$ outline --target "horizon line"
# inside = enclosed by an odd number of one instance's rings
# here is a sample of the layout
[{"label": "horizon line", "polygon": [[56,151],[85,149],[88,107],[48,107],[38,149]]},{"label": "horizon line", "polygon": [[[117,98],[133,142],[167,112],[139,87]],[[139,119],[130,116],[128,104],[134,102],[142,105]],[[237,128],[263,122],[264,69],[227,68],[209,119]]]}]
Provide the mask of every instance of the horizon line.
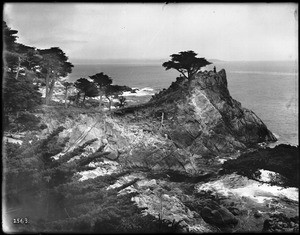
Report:
[{"label": "horizon line", "polygon": [[[120,64],[124,64],[136,62],[141,62],[138,64],[149,63],[159,63],[163,61],[165,61],[165,59],[84,59],[74,58],[69,62],[73,62],[71,61],[74,60],[73,64],[80,64],[83,62],[90,62],[87,64],[95,63],[104,64],[111,63]],[[248,59],[233,60],[229,60],[217,59],[213,58],[211,59],[207,59],[208,61],[210,60],[214,63],[223,62],[272,62],[291,61],[298,62],[298,58],[296,59],[284,59],[280,60],[262,59],[252,59],[246,60]]]}]

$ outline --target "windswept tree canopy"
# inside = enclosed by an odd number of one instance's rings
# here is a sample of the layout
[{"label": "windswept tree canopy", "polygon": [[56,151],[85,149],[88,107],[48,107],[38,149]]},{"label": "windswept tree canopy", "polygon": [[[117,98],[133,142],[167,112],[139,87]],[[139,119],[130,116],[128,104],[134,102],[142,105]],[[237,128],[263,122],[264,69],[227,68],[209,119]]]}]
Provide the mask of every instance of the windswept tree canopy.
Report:
[{"label": "windswept tree canopy", "polygon": [[18,32],[17,30],[13,30],[9,27],[7,25],[5,21],[3,21],[3,25],[2,29],[3,35],[3,49],[9,51],[11,51],[15,49],[16,41],[17,38],[19,37],[14,34],[17,34]]},{"label": "windswept tree canopy", "polygon": [[72,72],[72,67],[74,67],[69,61],[68,63],[68,58],[62,50],[58,47],[51,47],[50,49],[46,49],[38,50],[43,59],[40,63],[42,68],[45,73],[48,73],[52,76],[57,78],[60,77],[65,77],[70,73]]},{"label": "windswept tree canopy", "polygon": [[109,101],[109,110],[111,110],[111,105],[112,101],[111,97],[118,98],[119,96],[119,95],[123,94],[123,92],[128,90],[128,88],[130,89],[129,87],[125,86],[115,85],[109,85],[105,87],[105,95],[106,97]]},{"label": "windswept tree canopy", "polygon": [[66,81],[61,84],[67,89],[73,85],[73,83],[72,82],[68,82]]},{"label": "windswept tree canopy", "polygon": [[[18,31],[12,29],[7,26],[6,22],[3,21],[3,63],[2,68],[3,74],[3,88],[2,92],[4,101],[3,104],[5,115],[10,115],[18,113],[20,111],[29,110],[34,108],[42,102],[42,96],[37,87],[29,77],[33,77],[37,75],[32,70],[33,61],[37,58],[34,55],[35,48],[24,45],[16,42],[18,36],[16,35]],[[23,69],[23,74],[20,73],[21,69]],[[4,124],[8,126],[8,123]]]},{"label": "windswept tree canopy", "polygon": [[101,72],[91,76],[89,76],[93,81],[96,85],[99,91],[99,97],[100,95],[99,104],[100,109],[102,106],[102,96],[105,95],[105,90],[108,86],[112,84],[112,79],[107,75]]},{"label": "windswept tree canopy", "polygon": [[85,96],[90,97],[95,97],[99,95],[98,89],[97,89],[96,85],[92,82],[91,82],[85,78],[79,78],[74,84],[75,87],[83,93],[84,93]]},{"label": "windswept tree canopy", "polygon": [[107,75],[101,72],[102,73],[98,73],[92,76],[89,76],[96,84],[101,90],[105,87],[112,84],[112,79]]},{"label": "windswept tree canopy", "polygon": [[[22,68],[20,67],[25,68],[28,70],[32,70],[37,63],[41,58],[36,51],[34,47],[27,46],[16,42],[16,39],[19,37],[15,35],[18,31],[17,30],[13,30],[6,25],[6,22],[3,21],[3,52],[4,64],[6,72],[14,73],[18,73],[18,71]],[[16,80],[18,77],[17,75]]]},{"label": "windswept tree canopy", "polygon": [[130,91],[132,90],[131,88],[127,86],[115,85],[110,85],[106,87],[105,91],[105,95],[108,96],[115,96],[120,95],[124,92],[126,91]]},{"label": "windswept tree canopy", "polygon": [[178,71],[185,77],[188,79],[192,79],[190,78],[197,73],[201,68],[212,63],[208,62],[205,58],[198,58],[196,57],[197,53],[194,53],[196,52],[189,50],[191,51],[186,51],[180,52],[177,54],[172,54],[171,56],[172,60],[163,63],[162,66],[166,68],[166,70],[172,69],[176,69]]},{"label": "windswept tree canopy", "polygon": [[38,105],[42,103],[42,99],[41,98],[42,96],[40,92],[38,92],[38,87],[34,85],[29,81],[23,80],[17,80],[13,78],[9,77],[9,74],[5,76],[5,80],[3,92],[3,98],[4,102],[3,104],[5,113],[7,114],[25,110],[29,110],[36,107]]},{"label": "windswept tree canopy", "polygon": [[[35,48],[29,48],[26,50],[25,49],[27,48],[22,48],[24,45],[20,44],[19,45],[18,47],[19,53],[22,53],[22,60],[21,65],[28,70],[34,70],[32,71],[36,72],[36,69],[39,68],[39,64],[42,60],[43,58]],[[23,53],[20,51],[24,50],[26,51],[24,51]]]},{"label": "windswept tree canopy", "polygon": [[38,50],[39,54],[42,56],[42,60],[39,63],[41,74],[44,79],[45,79],[46,87],[46,105],[48,105],[49,104],[52,97],[55,81],[62,77],[66,77],[68,74],[72,72],[72,67],[75,67],[69,61],[68,63],[68,58],[62,50],[58,47],[52,47],[49,49],[42,49]]}]

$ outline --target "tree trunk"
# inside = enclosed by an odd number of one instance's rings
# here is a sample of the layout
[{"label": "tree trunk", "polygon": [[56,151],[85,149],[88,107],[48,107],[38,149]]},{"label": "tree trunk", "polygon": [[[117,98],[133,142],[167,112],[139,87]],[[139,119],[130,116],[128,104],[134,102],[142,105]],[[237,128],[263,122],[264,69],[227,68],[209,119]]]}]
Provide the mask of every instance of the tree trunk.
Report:
[{"label": "tree trunk", "polygon": [[189,79],[184,73],[184,72],[179,69],[175,69],[182,74],[185,78]]},{"label": "tree trunk", "polygon": [[80,92],[79,90],[76,96],[75,102],[76,106],[78,106],[80,94]]},{"label": "tree trunk", "polygon": [[110,112],[111,110],[111,105],[112,101],[107,95],[106,97],[109,101],[108,105],[109,107],[108,106]]},{"label": "tree trunk", "polygon": [[4,128],[10,129],[9,128],[9,123],[10,125],[9,119],[9,115],[6,114],[5,116],[4,123]]},{"label": "tree trunk", "polygon": [[47,99],[49,91],[49,84],[50,72],[47,72],[46,78],[46,82],[45,80],[46,84],[45,99],[46,105],[47,103]]},{"label": "tree trunk", "polygon": [[82,103],[83,106],[86,98],[86,94],[84,92],[84,97]]},{"label": "tree trunk", "polygon": [[65,108],[69,107],[68,106],[67,104],[68,92],[68,87],[66,87],[64,101],[65,99]]},{"label": "tree trunk", "polygon": [[17,80],[19,75],[20,67],[21,60],[19,55],[18,57],[18,64],[17,71],[15,79]]},{"label": "tree trunk", "polygon": [[99,105],[100,110],[102,107],[102,94],[103,96],[101,89],[99,93],[100,94]]},{"label": "tree trunk", "polygon": [[49,90],[49,92],[47,96],[46,97],[46,105],[50,105],[49,104],[52,98],[54,88],[55,80],[54,78],[53,78],[50,85]]}]

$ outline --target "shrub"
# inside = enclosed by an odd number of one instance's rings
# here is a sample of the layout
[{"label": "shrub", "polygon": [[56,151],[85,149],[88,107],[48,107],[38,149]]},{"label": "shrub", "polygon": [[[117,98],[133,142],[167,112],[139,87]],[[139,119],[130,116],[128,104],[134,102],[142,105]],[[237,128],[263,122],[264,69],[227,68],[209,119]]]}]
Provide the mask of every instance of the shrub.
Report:
[{"label": "shrub", "polygon": [[22,112],[14,121],[18,126],[19,131],[27,131],[27,130],[31,131],[35,130],[39,130],[39,124],[41,119],[40,118],[35,116],[35,115],[28,112]]}]

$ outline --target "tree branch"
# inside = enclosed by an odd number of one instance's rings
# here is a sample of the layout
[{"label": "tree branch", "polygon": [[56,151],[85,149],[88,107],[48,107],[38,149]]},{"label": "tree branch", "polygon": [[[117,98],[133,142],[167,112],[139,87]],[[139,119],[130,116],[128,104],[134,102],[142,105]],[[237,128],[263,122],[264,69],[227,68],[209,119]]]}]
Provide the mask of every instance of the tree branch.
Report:
[{"label": "tree branch", "polygon": [[188,79],[188,78],[184,73],[184,72],[179,69],[175,69],[182,74],[183,76],[184,74],[184,77]]}]

